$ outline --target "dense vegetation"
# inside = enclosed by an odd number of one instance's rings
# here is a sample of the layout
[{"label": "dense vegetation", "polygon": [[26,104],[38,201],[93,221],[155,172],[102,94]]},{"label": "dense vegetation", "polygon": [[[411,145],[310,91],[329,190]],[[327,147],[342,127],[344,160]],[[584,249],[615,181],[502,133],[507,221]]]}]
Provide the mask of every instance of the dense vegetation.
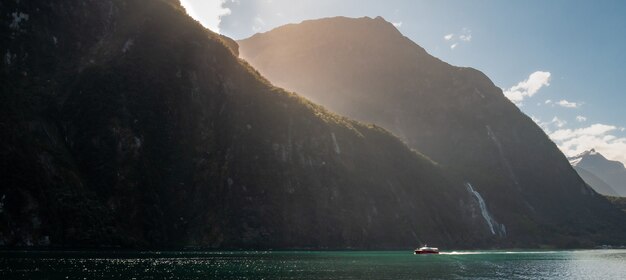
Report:
[{"label": "dense vegetation", "polygon": [[0,49],[5,58],[1,64],[0,141],[0,245],[75,247],[82,246],[256,248],[412,248],[426,241],[449,247],[488,246],[497,244],[479,213],[479,206],[461,181],[378,126],[366,125],[335,115],[297,95],[274,87],[237,56],[237,45],[231,40],[206,30],[186,15],[177,1],[110,0],[0,1],[2,16]]},{"label": "dense vegetation", "polygon": [[581,246],[596,241],[603,243],[623,242],[626,228],[626,217],[586,185],[571,167],[566,158],[538,126],[503,95],[501,89],[496,86],[482,73],[474,69],[452,66],[430,55],[422,48],[404,36],[390,23],[381,18],[362,18],[356,19],[336,17],[287,25],[240,41],[240,54],[270,80],[280,86],[293,90],[338,113],[363,121],[375,123],[399,136],[411,147],[420,151],[458,174],[482,195],[495,220],[506,227],[506,242],[520,246],[531,244],[538,246]]},{"label": "dense vegetation", "polygon": [[626,197],[621,197],[607,196],[607,199],[617,207],[626,213]]}]

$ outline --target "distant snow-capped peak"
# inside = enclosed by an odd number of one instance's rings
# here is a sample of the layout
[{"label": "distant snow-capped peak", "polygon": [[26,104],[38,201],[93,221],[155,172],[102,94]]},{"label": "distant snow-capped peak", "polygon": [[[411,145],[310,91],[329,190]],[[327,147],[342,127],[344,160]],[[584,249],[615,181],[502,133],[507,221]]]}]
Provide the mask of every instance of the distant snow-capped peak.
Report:
[{"label": "distant snow-capped peak", "polygon": [[577,166],[583,158],[587,157],[588,156],[598,155],[599,153],[594,149],[590,149],[592,150],[585,151],[577,155],[572,157],[568,157],[568,159],[571,165],[573,166]]}]

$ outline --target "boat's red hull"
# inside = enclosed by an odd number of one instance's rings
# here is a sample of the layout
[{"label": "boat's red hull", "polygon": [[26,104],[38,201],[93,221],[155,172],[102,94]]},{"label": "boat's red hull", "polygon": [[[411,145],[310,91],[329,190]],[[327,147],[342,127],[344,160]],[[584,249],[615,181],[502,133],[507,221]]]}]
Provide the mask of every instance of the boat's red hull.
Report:
[{"label": "boat's red hull", "polygon": [[421,251],[417,250],[413,252],[415,253],[413,254],[439,254],[439,252],[433,251]]}]

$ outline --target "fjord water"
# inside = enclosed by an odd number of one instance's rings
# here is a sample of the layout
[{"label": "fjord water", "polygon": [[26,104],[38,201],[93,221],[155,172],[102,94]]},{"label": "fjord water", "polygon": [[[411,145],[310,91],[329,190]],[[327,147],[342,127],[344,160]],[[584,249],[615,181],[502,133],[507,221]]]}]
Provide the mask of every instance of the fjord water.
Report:
[{"label": "fjord water", "polygon": [[446,252],[439,255],[413,255],[411,251],[347,251],[337,252],[315,251],[252,252],[6,252],[0,253],[0,279],[424,279],[588,279],[624,279],[626,275],[626,250],[578,250],[574,251],[472,251]]}]

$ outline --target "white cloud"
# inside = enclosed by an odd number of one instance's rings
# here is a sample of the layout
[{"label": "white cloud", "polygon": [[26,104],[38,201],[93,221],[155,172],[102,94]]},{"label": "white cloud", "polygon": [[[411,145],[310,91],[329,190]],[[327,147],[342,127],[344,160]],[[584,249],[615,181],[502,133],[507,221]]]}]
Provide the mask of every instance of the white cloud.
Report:
[{"label": "white cloud", "polygon": [[[537,93],[541,88],[545,86],[549,86],[551,74],[550,72],[540,71],[536,71],[529,76],[525,81],[520,82],[516,85],[508,89],[503,92],[506,97],[519,106],[524,99],[531,97]],[[550,103],[551,102],[546,102],[546,104]]]},{"label": "white cloud", "polygon": [[579,122],[584,122],[588,119],[586,117],[582,116],[578,115],[580,116],[576,116],[576,120]]},{"label": "white cloud", "polygon": [[626,164],[626,137],[617,137],[611,133],[622,130],[614,125],[598,124],[594,124],[589,126],[575,129],[560,129],[548,134],[550,137],[566,155],[571,156],[578,154],[591,149],[595,149],[609,159],[621,161]]},{"label": "white cloud", "polygon": [[560,101],[555,104],[557,104],[562,107],[569,108],[578,108],[583,104],[581,103],[572,102],[565,100],[560,100]]},{"label": "white cloud", "polygon": [[567,121],[559,119],[559,118],[555,116],[552,120],[551,123],[555,125],[559,128],[561,128],[567,124]]},{"label": "white cloud", "polygon": [[[568,156],[574,156],[590,149],[595,149],[609,159],[620,161],[626,165],[626,137],[616,137],[614,132],[624,132],[624,128],[599,123],[584,127],[574,129],[564,128],[567,122],[555,116],[551,121],[543,122],[537,117],[531,115],[531,119],[541,127],[555,143],[564,154]],[[586,117],[578,116],[577,119],[580,123],[581,117],[586,122]]]},{"label": "white cloud", "polygon": [[448,41],[451,43],[450,47],[451,51],[458,47],[460,43],[469,43],[472,39],[472,37],[471,30],[467,28],[462,28],[462,29],[458,36],[453,33],[449,33],[449,34],[443,36],[444,41]]},{"label": "white cloud", "polygon": [[261,17],[257,15],[254,19],[254,26],[253,24],[252,29],[254,32],[258,32],[261,31],[264,26],[265,28],[266,23],[265,22]]},{"label": "white cloud", "polygon": [[582,136],[602,136],[608,133],[617,129],[617,127],[611,125],[599,124],[594,124],[590,126],[582,128],[574,129],[561,129],[554,132],[549,135],[554,140],[563,141],[575,138]]},{"label": "white cloud", "polygon": [[466,42],[470,42],[472,38],[472,32],[469,28],[465,27],[462,30],[461,35],[459,35],[459,39],[462,41]]},{"label": "white cloud", "polygon": [[549,134],[552,131],[553,127],[558,129],[564,127],[567,123],[568,122],[557,117],[556,116],[552,118],[552,120],[545,122],[541,121],[539,118],[532,116],[531,119],[536,123],[545,131]]},{"label": "white cloud", "polygon": [[219,27],[221,21],[221,17],[231,14],[231,10],[222,6],[226,0],[181,0],[181,3],[186,10],[189,15],[193,18],[200,22],[203,26],[213,31],[218,33],[220,32]]},{"label": "white cloud", "polygon": [[461,41],[470,42],[472,38],[472,35],[470,34],[466,34],[468,35],[460,35],[459,38]]},{"label": "white cloud", "polygon": [[552,102],[553,101],[549,99],[544,102],[546,104],[551,104]]},{"label": "white cloud", "polygon": [[533,121],[539,125],[541,122],[541,120],[540,119],[536,117],[531,115],[532,116],[530,116]]},{"label": "white cloud", "polygon": [[392,23],[396,28],[400,28],[402,26],[402,22],[394,22]]}]

